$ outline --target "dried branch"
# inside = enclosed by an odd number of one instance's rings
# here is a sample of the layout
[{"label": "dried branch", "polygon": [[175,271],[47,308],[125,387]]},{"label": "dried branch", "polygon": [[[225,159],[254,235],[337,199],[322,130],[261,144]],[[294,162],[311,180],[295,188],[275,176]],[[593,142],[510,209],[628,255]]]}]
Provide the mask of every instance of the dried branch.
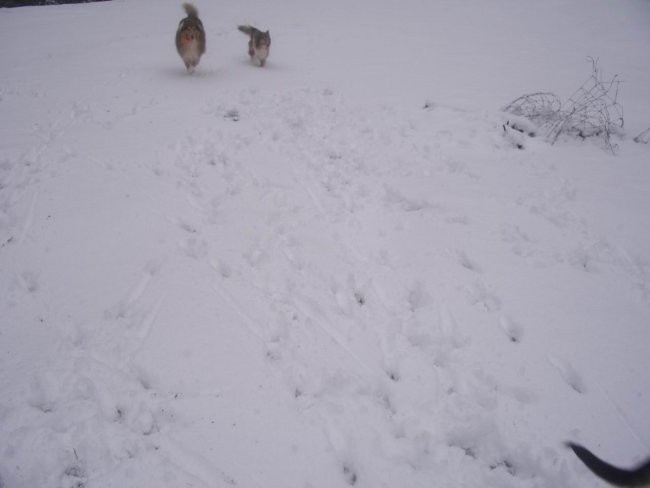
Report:
[{"label": "dried branch", "polygon": [[634,138],[634,142],[639,143],[648,144],[650,141],[650,126],[649,128],[642,132]]}]

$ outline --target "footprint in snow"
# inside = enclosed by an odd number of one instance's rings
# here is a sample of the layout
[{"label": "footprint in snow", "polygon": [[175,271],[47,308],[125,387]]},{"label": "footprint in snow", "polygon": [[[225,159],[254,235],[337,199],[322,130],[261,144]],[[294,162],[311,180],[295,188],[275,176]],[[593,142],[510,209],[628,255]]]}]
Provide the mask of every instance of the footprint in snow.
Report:
[{"label": "footprint in snow", "polygon": [[398,370],[394,368],[386,369],[385,373],[390,380],[397,383],[401,380],[401,376]]},{"label": "footprint in snow", "polygon": [[233,108],[226,111],[226,112],[223,116],[224,119],[229,120],[236,122],[240,120],[240,115],[238,110]]},{"label": "footprint in snow", "polygon": [[179,242],[179,247],[184,254],[188,257],[194,259],[199,259],[203,258],[207,255],[208,251],[208,245],[206,241],[202,239],[198,239],[195,237],[190,237]]},{"label": "footprint in snow", "polygon": [[211,258],[210,263],[211,267],[223,278],[228,278],[232,275],[233,271],[230,265],[224,261],[217,258]]},{"label": "footprint in snow", "polygon": [[463,336],[454,317],[449,309],[446,305],[442,304],[439,309],[439,325],[441,334],[445,341],[454,349],[459,349],[468,345],[469,339]]},{"label": "footprint in snow", "polygon": [[[62,475],[62,485],[66,486],[84,488],[87,477],[86,470],[81,462],[77,459],[75,459],[75,462],[67,466],[64,471]],[[2,481],[0,478],[0,488],[3,488]],[[76,450],[75,452],[75,458],[76,456]]]},{"label": "footprint in snow", "polygon": [[548,360],[552,366],[556,367],[562,378],[572,389],[578,393],[583,394],[587,392],[585,385],[580,375],[568,361],[563,360],[549,354]]},{"label": "footprint in snow", "polygon": [[493,293],[489,291],[485,284],[481,281],[476,281],[471,288],[467,289],[467,297],[470,303],[474,306],[487,312],[498,311],[501,307],[501,301],[499,297]]},{"label": "footprint in snow", "polygon": [[358,476],[354,468],[350,464],[346,463],[343,466],[342,471],[347,483],[351,486],[355,486],[358,481]]},{"label": "footprint in snow", "polygon": [[182,219],[176,218],[170,218],[171,222],[178,226],[181,229],[186,232],[190,234],[197,234],[198,232],[197,227],[189,222]]},{"label": "footprint in snow", "polygon": [[500,326],[503,331],[511,342],[516,343],[520,342],[523,335],[523,327],[508,317],[502,316],[499,320]]},{"label": "footprint in snow", "polygon": [[17,276],[17,281],[21,288],[30,293],[34,293],[38,290],[39,286],[39,282],[37,274],[29,271],[26,271]]},{"label": "footprint in snow", "polygon": [[148,288],[152,279],[158,272],[160,268],[160,263],[152,261],[145,265],[144,269],[137,284],[132,287],[125,298],[109,309],[105,312],[105,316],[110,319],[123,319],[130,315],[134,306],[142,296]]},{"label": "footprint in snow", "polygon": [[475,261],[468,257],[466,253],[462,251],[458,251],[458,256],[459,264],[463,267],[473,272],[481,274],[483,272],[481,266]]}]

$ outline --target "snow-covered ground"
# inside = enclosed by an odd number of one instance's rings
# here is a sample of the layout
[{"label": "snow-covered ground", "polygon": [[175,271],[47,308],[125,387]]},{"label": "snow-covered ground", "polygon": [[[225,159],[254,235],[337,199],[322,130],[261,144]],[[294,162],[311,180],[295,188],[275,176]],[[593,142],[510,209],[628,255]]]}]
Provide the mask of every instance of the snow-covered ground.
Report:
[{"label": "snow-covered ground", "polygon": [[[602,486],[562,443],[568,439],[583,443],[615,464],[630,465],[650,454],[650,145],[631,140],[650,125],[650,4],[643,0],[444,0],[274,1],[196,2],[207,31],[207,51],[194,75],[187,74],[172,41],[182,13],[180,2],[165,0],[118,0],[92,4],[0,10],[0,488],[188,487],[525,487],[572,488]],[[549,142],[520,135],[517,149],[500,108],[523,93],[552,90],[565,100],[591,73],[590,57],[597,58],[606,75],[620,74],[626,133],[612,155],[598,140]],[[246,38],[235,27],[245,22],[272,31],[269,63],[263,70],[249,64]]]}]

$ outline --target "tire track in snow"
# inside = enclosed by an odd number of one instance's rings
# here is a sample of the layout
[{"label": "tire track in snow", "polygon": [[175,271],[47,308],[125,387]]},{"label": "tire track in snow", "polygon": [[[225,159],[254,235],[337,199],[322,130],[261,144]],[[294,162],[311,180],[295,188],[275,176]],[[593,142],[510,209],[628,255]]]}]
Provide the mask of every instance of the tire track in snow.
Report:
[{"label": "tire track in snow", "polygon": [[[238,486],[236,479],[226,473],[226,472],[215,466],[215,462],[206,458],[202,455],[181,444],[179,441],[175,440],[170,436],[158,438],[160,447],[163,452],[171,455],[165,461],[173,466],[180,471],[188,475],[205,487],[212,488],[224,484],[227,486]],[[215,480],[220,480],[219,485],[215,484]]]},{"label": "tire track in snow", "polygon": [[363,371],[372,376],[379,376],[376,371],[367,364],[351,349],[343,338],[332,328],[325,325],[326,320],[320,320],[319,318],[315,318],[313,313],[306,308],[308,307],[314,309],[312,305],[302,306],[297,301],[295,304],[297,308],[307,319],[311,319],[311,323],[313,323],[329,337],[332,341],[361,367]]},{"label": "tire track in snow", "polygon": [[643,438],[639,434],[639,428],[633,426],[628,416],[620,405],[608,391],[603,387],[601,383],[596,380],[595,382],[602,394],[610,404],[615,412],[631,435],[647,450],[650,451],[650,444]]},{"label": "tire track in snow", "polygon": [[131,354],[133,359],[142,348],[151,334],[153,327],[165,300],[165,296],[163,294],[144,317],[139,326],[139,330],[136,334],[137,338],[137,343]]},{"label": "tire track in snow", "polygon": [[35,191],[34,195],[26,217],[25,218],[21,235],[17,242],[19,245],[24,242],[33,224],[35,211],[39,195],[39,191]]},{"label": "tire track in snow", "polygon": [[[223,301],[242,319],[244,324],[251,334],[255,336],[258,340],[264,344],[266,343],[262,330],[256,321],[252,318],[236,303],[234,299],[229,296],[227,292],[217,285],[215,284],[212,288]],[[220,271],[216,268],[217,272]]]}]

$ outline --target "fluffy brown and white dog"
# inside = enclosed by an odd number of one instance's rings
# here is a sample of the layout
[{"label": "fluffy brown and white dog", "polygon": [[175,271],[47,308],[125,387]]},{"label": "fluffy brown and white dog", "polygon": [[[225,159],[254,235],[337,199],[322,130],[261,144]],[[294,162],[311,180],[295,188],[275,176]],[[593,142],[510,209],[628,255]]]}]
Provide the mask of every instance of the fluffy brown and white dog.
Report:
[{"label": "fluffy brown and white dog", "polygon": [[201,56],[205,53],[206,39],[204,28],[202,22],[199,18],[198,11],[195,6],[189,3],[184,3],[183,8],[188,16],[180,21],[176,34],[175,41],[177,50],[186,67],[189,72],[193,72],[195,68],[199,63]]},{"label": "fluffy brown and white dog", "polygon": [[259,65],[260,67],[264,67],[270,51],[271,40],[270,33],[268,30],[264,32],[250,25],[239,25],[238,29],[249,36],[248,53],[253,63]]}]

